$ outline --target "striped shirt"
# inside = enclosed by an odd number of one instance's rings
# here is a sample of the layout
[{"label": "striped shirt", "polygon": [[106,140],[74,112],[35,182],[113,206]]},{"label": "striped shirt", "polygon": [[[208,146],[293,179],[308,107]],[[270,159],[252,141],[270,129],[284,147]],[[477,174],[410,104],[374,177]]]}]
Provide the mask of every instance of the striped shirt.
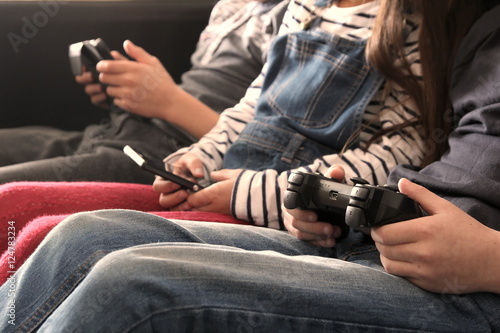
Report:
[{"label": "striped shirt", "polygon": [[[364,178],[374,184],[382,184],[386,182],[388,174],[397,164],[419,165],[423,158],[423,138],[416,128],[409,127],[382,137],[365,149],[366,143],[373,135],[381,129],[402,123],[418,115],[414,102],[398,87],[393,85],[390,92],[383,93],[383,86],[368,105],[363,117],[363,126],[360,135],[360,148],[345,151],[341,154],[328,155],[317,158],[312,164],[298,168],[303,171],[324,173],[330,165],[338,164],[344,167],[347,180],[355,176]],[[287,179],[291,170],[280,173],[274,170],[259,171],[245,170],[238,178],[233,189],[231,208],[235,217],[263,226],[280,229],[284,229],[282,200],[287,184]],[[246,124],[254,118],[254,111],[268,65],[264,65],[261,75],[252,83],[243,99],[233,108],[228,109],[223,112],[216,126],[197,143],[174,154],[177,156],[187,151],[194,153],[202,160],[209,172],[222,168],[224,155],[232,143],[236,140]],[[319,28],[332,34],[337,34],[345,38],[358,39],[367,39],[371,34],[373,21],[378,9],[378,2],[374,1],[359,6],[348,8],[339,8],[333,5],[316,13],[322,18]],[[290,2],[279,33],[284,34],[299,31],[301,23],[309,18],[315,0],[298,0]],[[415,74],[420,75],[419,56],[417,45],[417,33],[415,24],[408,24],[413,27],[407,39],[406,56]]]}]

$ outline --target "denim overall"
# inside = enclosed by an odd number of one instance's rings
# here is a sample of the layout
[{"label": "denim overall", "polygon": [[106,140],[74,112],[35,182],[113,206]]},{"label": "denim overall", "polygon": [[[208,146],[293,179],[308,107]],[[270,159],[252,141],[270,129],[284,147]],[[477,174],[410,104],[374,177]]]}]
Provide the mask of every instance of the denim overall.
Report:
[{"label": "denim overall", "polygon": [[[321,18],[317,18],[310,29],[277,37],[273,44],[269,54],[268,69],[256,107],[254,119],[246,126],[224,157],[224,168],[234,169],[239,168],[254,170],[274,169],[280,172],[312,163],[314,159],[331,154],[339,153],[349,138],[360,128],[365,108],[383,81],[382,75],[368,65],[364,56],[366,40],[349,40],[328,33],[318,28]],[[326,6],[328,1],[316,1],[316,6]],[[349,148],[354,148],[360,144],[355,139]]]}]

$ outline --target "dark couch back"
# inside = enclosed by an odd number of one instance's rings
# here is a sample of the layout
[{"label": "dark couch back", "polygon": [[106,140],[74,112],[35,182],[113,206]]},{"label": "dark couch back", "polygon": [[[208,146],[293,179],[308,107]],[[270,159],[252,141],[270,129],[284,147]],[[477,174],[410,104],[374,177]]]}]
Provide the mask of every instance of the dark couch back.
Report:
[{"label": "dark couch back", "polygon": [[75,82],[70,70],[68,59],[68,45],[75,42],[102,37],[111,48],[123,51],[122,44],[125,39],[131,40],[159,58],[175,79],[179,79],[181,73],[189,68],[189,59],[201,31],[207,23],[210,11],[214,4],[213,0],[169,0],[155,1],[132,1],[14,1],[0,2],[0,96],[0,127],[11,127],[29,125],[48,125],[68,129],[80,129],[92,122],[98,122],[107,115],[100,109],[91,105],[81,86]]}]

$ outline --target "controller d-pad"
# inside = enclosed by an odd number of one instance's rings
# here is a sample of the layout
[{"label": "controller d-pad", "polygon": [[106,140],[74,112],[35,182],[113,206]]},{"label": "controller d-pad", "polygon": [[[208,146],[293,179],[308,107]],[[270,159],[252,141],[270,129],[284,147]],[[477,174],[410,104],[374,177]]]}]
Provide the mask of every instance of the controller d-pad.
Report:
[{"label": "controller d-pad", "polygon": [[367,224],[366,218],[364,212],[361,208],[356,207],[348,206],[346,210],[346,215],[345,223],[351,227],[357,227],[362,226]]}]

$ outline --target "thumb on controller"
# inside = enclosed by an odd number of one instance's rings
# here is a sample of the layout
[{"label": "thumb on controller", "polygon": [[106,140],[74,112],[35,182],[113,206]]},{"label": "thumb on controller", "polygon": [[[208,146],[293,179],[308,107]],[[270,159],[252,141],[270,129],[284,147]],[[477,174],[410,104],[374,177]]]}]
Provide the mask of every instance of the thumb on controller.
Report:
[{"label": "thumb on controller", "polygon": [[330,166],[324,175],[326,177],[328,177],[336,180],[340,182],[344,182],[345,178],[345,172],[342,166],[338,165],[332,165],[334,166]]},{"label": "thumb on controller", "polygon": [[440,212],[448,211],[447,210],[455,205],[433,193],[424,187],[420,185],[416,184],[405,178],[399,179],[398,185],[400,192],[403,193],[418,203],[422,208],[425,211],[430,215],[434,215]]}]

